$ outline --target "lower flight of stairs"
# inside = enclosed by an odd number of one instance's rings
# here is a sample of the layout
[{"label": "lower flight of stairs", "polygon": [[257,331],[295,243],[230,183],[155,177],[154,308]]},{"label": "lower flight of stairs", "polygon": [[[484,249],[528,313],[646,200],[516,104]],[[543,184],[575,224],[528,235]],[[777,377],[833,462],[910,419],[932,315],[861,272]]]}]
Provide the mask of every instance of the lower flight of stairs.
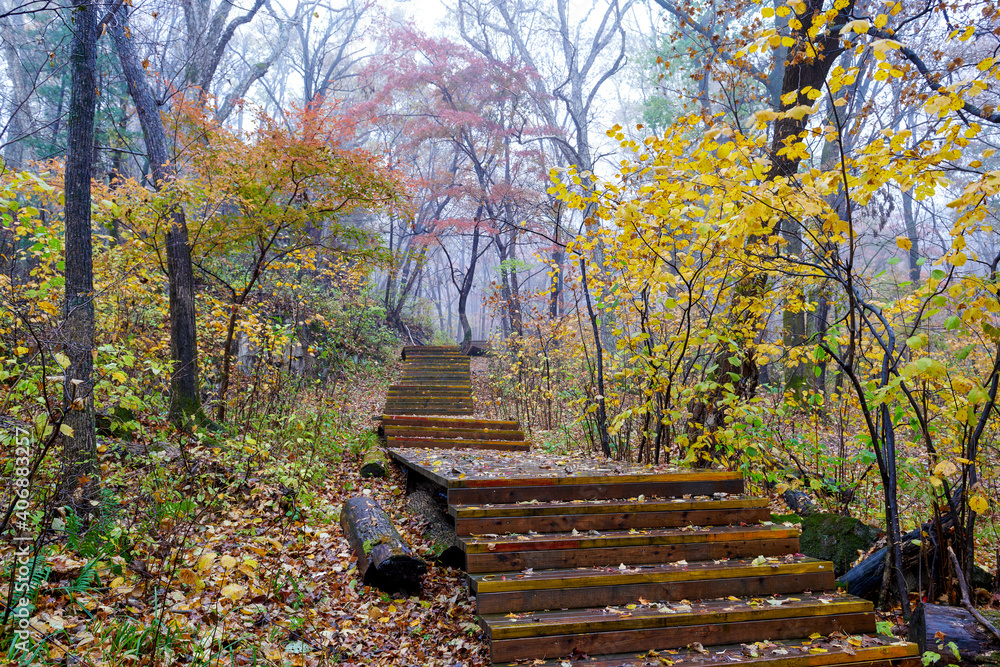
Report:
[{"label": "lower flight of stairs", "polygon": [[698,483],[696,473],[622,476],[503,481],[448,490],[449,508],[465,557],[471,593],[475,595],[480,624],[489,640],[493,664],[569,665],[663,665],[712,662],[765,662],[779,665],[917,664],[915,646],[874,636],[876,619],[871,602],[836,591],[832,564],[798,554],[798,528],[770,523],[767,501],[743,496],[741,478]]}]

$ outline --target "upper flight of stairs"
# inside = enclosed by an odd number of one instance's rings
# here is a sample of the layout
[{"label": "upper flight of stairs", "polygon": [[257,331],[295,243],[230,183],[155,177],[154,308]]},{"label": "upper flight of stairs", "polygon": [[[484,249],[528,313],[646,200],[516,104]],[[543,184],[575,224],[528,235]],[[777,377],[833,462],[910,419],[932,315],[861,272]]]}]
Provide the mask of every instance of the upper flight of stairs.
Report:
[{"label": "upper flight of stairs", "polygon": [[403,350],[404,367],[400,383],[390,387],[380,430],[390,448],[413,447],[440,449],[458,448],[517,451],[530,449],[530,445],[516,421],[473,419],[474,406],[472,394],[469,357],[461,354],[456,347],[408,347]]},{"label": "upper flight of stairs", "polygon": [[750,663],[780,667],[809,667],[846,665],[919,666],[915,645],[875,636],[875,614],[869,601],[835,591],[833,564],[799,555],[797,527],[771,524],[767,501],[745,496],[742,477],[734,472],[669,470],[660,473],[622,464],[561,459],[536,453],[469,450],[394,449],[392,455],[413,476],[438,486],[446,498],[464,556],[468,580],[494,664],[563,665],[602,667]]},{"label": "upper flight of stairs", "polygon": [[470,359],[455,347],[429,347],[405,347],[402,354],[403,364],[402,375],[398,383],[390,387],[384,411],[386,415],[473,415],[474,409],[471,386]]}]

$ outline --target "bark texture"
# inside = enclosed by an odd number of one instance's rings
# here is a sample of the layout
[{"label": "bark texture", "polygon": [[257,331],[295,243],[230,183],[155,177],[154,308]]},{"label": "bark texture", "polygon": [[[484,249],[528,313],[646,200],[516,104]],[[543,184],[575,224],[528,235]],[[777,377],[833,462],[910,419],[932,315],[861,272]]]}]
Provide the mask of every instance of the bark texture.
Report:
[{"label": "bark texture", "polygon": [[[201,405],[197,348],[195,295],[193,268],[186,221],[183,209],[175,205],[171,210],[165,245],[169,283],[170,336],[173,367],[169,413],[170,419],[179,426],[186,427],[192,418],[200,422],[205,420]],[[144,135],[154,186],[158,191],[167,188],[176,175],[170,160],[167,140],[158,105],[133,42],[126,32],[127,20],[126,8],[122,6],[116,13],[115,19],[108,27],[115,42],[121,65]]]},{"label": "bark texture", "polygon": [[63,453],[60,496],[78,507],[78,513],[88,514],[91,509],[89,502],[96,493],[95,471],[97,458],[93,396],[94,303],[91,218],[91,183],[93,167],[94,126],[97,96],[96,68],[97,50],[97,7],[88,0],[74,0],[70,16],[73,35],[71,62],[72,89],[68,117],[68,148],[65,175],[65,315],[62,340],[69,363],[64,372],[64,387],[67,413],[64,422],[73,432],[63,434]]},{"label": "bark texture", "polygon": [[349,499],[344,503],[341,515],[341,526],[358,559],[358,569],[365,585],[373,586],[387,592],[405,591],[410,592],[419,590],[422,577],[426,571],[426,564],[400,536],[385,511],[372,499],[364,496]]}]

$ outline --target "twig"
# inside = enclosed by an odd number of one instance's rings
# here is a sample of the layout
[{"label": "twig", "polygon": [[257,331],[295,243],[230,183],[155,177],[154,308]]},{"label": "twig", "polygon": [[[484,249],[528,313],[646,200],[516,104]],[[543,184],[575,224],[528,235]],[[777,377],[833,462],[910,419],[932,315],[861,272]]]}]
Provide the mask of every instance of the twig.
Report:
[{"label": "twig", "polygon": [[961,566],[950,544],[948,545],[947,550],[954,567],[961,592],[963,605],[975,618],[978,622],[1000,641],[1000,631],[976,610],[970,600],[967,584]]}]

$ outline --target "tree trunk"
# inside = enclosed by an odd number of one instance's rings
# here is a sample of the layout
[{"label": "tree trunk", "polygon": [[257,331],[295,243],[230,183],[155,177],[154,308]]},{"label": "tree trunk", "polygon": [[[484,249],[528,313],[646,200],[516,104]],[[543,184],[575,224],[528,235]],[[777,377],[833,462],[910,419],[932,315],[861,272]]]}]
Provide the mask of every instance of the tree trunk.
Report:
[{"label": "tree trunk", "polygon": [[[171,221],[166,236],[166,250],[169,290],[171,356],[173,363],[169,415],[172,422],[179,427],[187,427],[192,419],[200,423],[208,422],[202,411],[200,394],[196,326],[196,313],[193,268],[184,211],[176,205],[170,212]],[[170,160],[166,135],[158,107],[134,45],[126,34],[127,14],[124,4],[116,13],[116,20],[110,24],[110,30],[115,42],[124,76],[137,111],[147,147],[154,187],[158,190],[168,187],[176,173]]]},{"label": "tree trunk", "polygon": [[96,494],[96,442],[92,376],[95,327],[92,250],[91,207],[91,186],[93,167],[94,128],[97,94],[97,7],[87,0],[74,0],[71,21],[73,31],[72,54],[72,84],[68,123],[68,148],[65,175],[65,316],[63,340],[69,361],[64,373],[64,392],[67,408],[65,423],[73,432],[64,434],[60,496],[73,502],[79,514],[87,514],[92,510],[90,503]]},{"label": "tree trunk", "polygon": [[[4,150],[4,158],[8,168],[15,171],[23,170],[32,157],[32,151],[27,139],[36,127],[30,103],[31,95],[34,91],[30,76],[21,63],[21,55],[15,45],[24,35],[24,21],[21,15],[15,13],[0,17],[0,34],[3,44],[2,49],[12,93],[11,110],[5,139],[7,144]],[[7,2],[0,4],[0,9],[8,10]]]},{"label": "tree trunk", "polygon": [[372,499],[363,496],[349,499],[344,503],[341,515],[341,526],[358,559],[358,568],[364,584],[392,593],[398,591],[414,592],[419,590],[422,577],[426,571],[426,564],[401,538],[383,509]]},{"label": "tree trunk", "polygon": [[904,190],[901,192],[905,225],[908,240],[910,241],[911,246],[908,252],[909,278],[911,282],[915,285],[919,282],[920,276],[921,268],[918,262],[920,258],[919,251],[919,240],[917,231],[916,222],[913,212],[913,198],[911,190]]},{"label": "tree trunk", "polygon": [[601,450],[604,456],[610,458],[612,454],[610,446],[610,438],[607,426],[607,417],[605,397],[604,368],[604,355],[600,332],[600,319],[594,311],[587,282],[586,263],[585,259],[581,254],[580,258],[581,280],[589,318],[594,336],[598,395],[597,400],[597,408],[595,413]]},{"label": "tree trunk", "polygon": [[458,313],[463,335],[460,345],[460,351],[466,355],[471,347],[472,335],[472,330],[467,314],[467,307],[468,297],[472,289],[476,266],[479,256],[480,229],[477,216],[477,222],[474,231],[470,258],[468,268],[464,275],[459,296]]}]

